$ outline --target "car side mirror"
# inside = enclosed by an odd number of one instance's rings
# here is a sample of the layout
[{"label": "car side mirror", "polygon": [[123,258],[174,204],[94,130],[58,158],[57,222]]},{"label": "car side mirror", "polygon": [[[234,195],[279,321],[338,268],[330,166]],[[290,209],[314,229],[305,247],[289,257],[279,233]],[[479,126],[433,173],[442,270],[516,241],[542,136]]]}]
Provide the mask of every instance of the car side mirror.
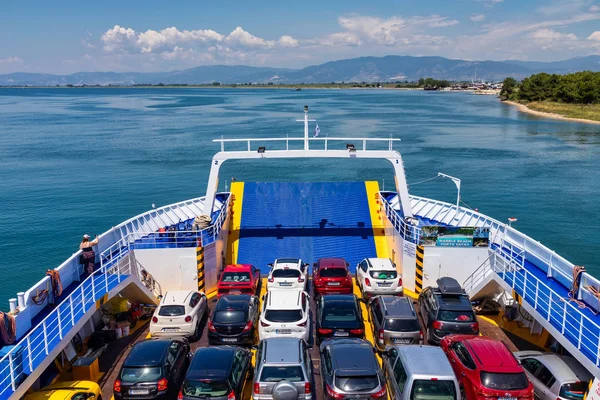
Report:
[{"label": "car side mirror", "polygon": [[350,266],[350,263],[348,262],[345,263],[347,268],[348,267]]},{"label": "car side mirror", "polygon": [[397,266],[396,263],[393,263],[394,268],[398,267]]},{"label": "car side mirror", "polygon": [[270,263],[266,265],[270,267],[271,267],[272,269],[273,265],[274,264]]}]

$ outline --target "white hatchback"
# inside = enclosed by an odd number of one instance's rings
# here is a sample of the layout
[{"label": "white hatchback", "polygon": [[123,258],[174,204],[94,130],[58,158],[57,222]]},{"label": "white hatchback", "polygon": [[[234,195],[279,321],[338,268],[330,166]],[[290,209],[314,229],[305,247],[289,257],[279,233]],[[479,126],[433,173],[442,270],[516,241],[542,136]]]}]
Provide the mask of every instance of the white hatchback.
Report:
[{"label": "white hatchback", "polygon": [[292,290],[284,290],[269,291],[263,296],[262,309],[258,331],[260,340],[275,337],[288,337],[299,338],[308,342],[310,333],[309,303],[310,297],[307,292],[300,290]]},{"label": "white hatchback", "polygon": [[377,295],[403,295],[402,275],[397,271],[395,264],[388,258],[366,258],[357,265],[356,272],[356,281],[357,285],[361,290],[363,297],[371,297]]},{"label": "white hatchback", "polygon": [[193,340],[197,340],[201,334],[201,321],[207,314],[207,299],[204,293],[192,291],[167,291],[154,313],[150,323],[149,329],[151,336],[182,336],[189,337]]},{"label": "white hatchback", "polygon": [[308,264],[304,263],[301,259],[293,258],[280,258],[275,260],[275,262],[269,265],[271,269],[267,278],[267,292],[276,289],[297,289],[306,290],[307,286],[307,270]]}]

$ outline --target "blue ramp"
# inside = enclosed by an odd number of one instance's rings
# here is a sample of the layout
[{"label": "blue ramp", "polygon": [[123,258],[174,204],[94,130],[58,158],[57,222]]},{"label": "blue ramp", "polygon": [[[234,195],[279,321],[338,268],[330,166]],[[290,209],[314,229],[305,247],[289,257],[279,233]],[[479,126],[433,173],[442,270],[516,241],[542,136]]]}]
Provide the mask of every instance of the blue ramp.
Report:
[{"label": "blue ramp", "polygon": [[333,183],[245,183],[242,208],[238,257],[238,263],[250,263],[261,269],[262,274],[268,272],[267,264],[279,257],[298,257],[311,264],[321,257],[344,257],[350,264],[350,270],[354,271],[357,263],[365,257],[376,257],[376,251],[366,189],[364,182],[337,182]]}]

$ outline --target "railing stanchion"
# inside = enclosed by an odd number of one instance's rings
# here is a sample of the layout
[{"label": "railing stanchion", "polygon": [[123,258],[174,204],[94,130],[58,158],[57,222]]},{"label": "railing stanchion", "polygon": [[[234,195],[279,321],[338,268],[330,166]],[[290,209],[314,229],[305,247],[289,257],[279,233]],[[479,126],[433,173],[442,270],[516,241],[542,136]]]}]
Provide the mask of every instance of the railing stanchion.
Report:
[{"label": "railing stanchion", "polygon": [[16,379],[14,375],[13,358],[12,351],[8,353],[9,355],[9,364],[11,381],[11,385],[13,392],[16,390]]},{"label": "railing stanchion", "polygon": [[563,336],[565,331],[566,325],[566,321],[567,307],[567,303],[565,302],[563,302],[563,313],[562,326],[561,333]]},{"label": "railing stanchion", "polygon": [[72,326],[76,325],[75,324],[74,315],[73,304],[73,300],[72,296],[69,296],[69,305],[71,318]]},{"label": "railing stanchion", "polygon": [[539,284],[539,280],[536,279],[536,289],[535,293],[534,308],[535,309],[537,310],[538,302]]},{"label": "railing stanchion", "polygon": [[[108,273],[108,269],[106,268],[104,268],[103,274],[105,281],[105,285],[106,293],[109,293]],[[117,269],[119,269],[118,266]]]},{"label": "railing stanchion", "polygon": [[64,339],[63,338],[62,329],[61,315],[60,310],[60,306],[56,309],[57,311],[57,317],[59,336],[60,340]]},{"label": "railing stanchion", "polygon": [[43,334],[44,342],[44,346],[46,354],[47,356],[49,353],[48,346],[48,342],[46,326],[46,319],[44,319],[42,325]]},{"label": "railing stanchion", "polygon": [[81,287],[81,294],[82,310],[82,314],[85,314],[86,310],[85,311],[85,306],[84,289],[84,284],[82,284]]},{"label": "railing stanchion", "polygon": [[580,315],[579,334],[578,339],[577,349],[580,350],[581,348],[582,337],[583,329],[583,314],[580,314]]},{"label": "railing stanchion", "polygon": [[548,317],[547,319],[550,323],[551,312],[552,306],[552,291],[549,292],[548,310]]},{"label": "railing stanchion", "polygon": [[30,372],[31,374],[33,371],[33,360],[31,344],[31,337],[32,336],[28,335],[27,338],[28,360]]},{"label": "railing stanchion", "polygon": [[95,301],[96,296],[95,289],[95,277],[93,272],[90,276],[91,283],[92,295],[92,301]]}]

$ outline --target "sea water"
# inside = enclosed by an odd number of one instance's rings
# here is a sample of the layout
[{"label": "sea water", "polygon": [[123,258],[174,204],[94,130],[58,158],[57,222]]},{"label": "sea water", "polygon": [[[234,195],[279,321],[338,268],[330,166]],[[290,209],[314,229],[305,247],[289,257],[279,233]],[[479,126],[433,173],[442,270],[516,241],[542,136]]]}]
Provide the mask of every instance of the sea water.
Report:
[{"label": "sea water", "polygon": [[[457,192],[452,181],[440,178],[418,184],[442,172],[462,179],[461,194],[463,203],[501,221],[516,217],[514,226],[599,277],[600,265],[595,253],[600,246],[600,237],[595,226],[600,204],[600,126],[538,118],[523,113],[491,96],[477,96],[467,93],[390,90],[318,90],[258,89],[92,88],[20,89],[0,89],[0,228],[0,309],[7,309],[7,299],[41,279],[46,272],[77,251],[82,234],[98,234],[149,208],[204,195],[212,155],[220,149],[211,139],[229,138],[302,136],[303,105],[310,106],[310,117],[317,119],[321,137],[393,137],[403,139],[397,147],[403,155],[411,193],[455,203]],[[221,168],[220,190],[233,178],[240,181],[349,181],[378,180],[382,188],[393,190],[391,165],[383,161],[353,160],[266,160],[247,162],[231,161]]]}]

